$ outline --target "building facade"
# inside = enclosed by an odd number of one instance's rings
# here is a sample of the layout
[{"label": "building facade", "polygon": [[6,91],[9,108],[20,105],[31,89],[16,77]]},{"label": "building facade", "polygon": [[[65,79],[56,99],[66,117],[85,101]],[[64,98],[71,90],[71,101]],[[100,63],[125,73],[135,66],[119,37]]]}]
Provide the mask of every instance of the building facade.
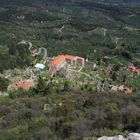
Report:
[{"label": "building facade", "polygon": [[67,55],[60,55],[56,57],[51,61],[51,62],[49,66],[49,70],[54,74],[60,70],[62,68],[67,65],[79,66],[84,67],[85,65],[85,59],[81,57],[77,56]]}]

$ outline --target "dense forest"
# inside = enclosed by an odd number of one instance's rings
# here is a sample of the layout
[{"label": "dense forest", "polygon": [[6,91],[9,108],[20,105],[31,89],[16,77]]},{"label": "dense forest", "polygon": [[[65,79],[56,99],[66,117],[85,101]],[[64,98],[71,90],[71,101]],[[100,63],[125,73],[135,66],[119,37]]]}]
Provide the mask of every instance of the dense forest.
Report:
[{"label": "dense forest", "polygon": [[19,45],[15,43],[14,42],[14,41],[10,43],[9,44],[8,46],[4,46],[0,47],[0,54],[1,52],[0,59],[0,71],[2,74],[4,70],[12,69],[17,68],[23,68],[29,66],[31,63],[32,58],[30,57],[28,47],[28,43],[27,45],[23,44]]},{"label": "dense forest", "polygon": [[[3,3],[0,12],[0,33],[1,41],[0,39],[1,46],[10,45],[14,37],[16,41],[26,40],[31,41],[35,47],[46,47],[48,50],[48,55],[53,56],[57,55],[61,53],[66,53],[70,54],[79,55],[92,60],[100,59],[104,55],[109,55],[115,62],[121,63],[125,61],[128,62],[135,63],[139,66],[139,54],[140,50],[139,43],[140,45],[139,36],[139,24],[140,26],[139,17],[140,10],[139,6],[132,7],[130,6],[119,6],[99,4],[95,2],[89,1],[74,1],[73,3],[67,4],[63,2],[54,3],[46,0],[44,5],[40,4],[36,5],[36,2],[28,3],[24,3],[18,2],[6,4]],[[60,33],[59,29],[64,25],[64,29]]]},{"label": "dense forest", "polygon": [[132,95],[117,94],[111,95],[107,93],[101,94],[94,93],[90,92],[75,92],[68,88],[68,86],[65,86],[64,90],[55,94],[51,89],[38,93],[35,89],[27,92],[19,91],[17,96],[13,96],[13,93],[11,93],[11,99],[1,99],[0,106],[0,117],[3,118],[0,122],[0,139],[7,140],[20,140],[18,139],[25,140],[80,140],[85,138],[83,137],[91,137],[95,139],[100,136],[107,135],[111,136],[114,135],[121,134],[125,136],[130,132],[140,132],[140,126],[139,122],[140,118],[139,93]]}]

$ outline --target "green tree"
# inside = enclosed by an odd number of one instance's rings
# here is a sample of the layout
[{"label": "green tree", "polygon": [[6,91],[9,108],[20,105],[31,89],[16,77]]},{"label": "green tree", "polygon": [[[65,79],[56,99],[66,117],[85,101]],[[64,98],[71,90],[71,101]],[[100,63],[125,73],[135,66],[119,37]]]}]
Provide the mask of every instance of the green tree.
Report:
[{"label": "green tree", "polygon": [[4,92],[5,90],[6,92],[9,85],[9,82],[11,82],[7,79],[2,77],[0,77],[0,91]]},{"label": "green tree", "polygon": [[64,90],[65,92],[70,90],[70,86],[68,81],[67,80],[64,84],[63,92]]},{"label": "green tree", "polygon": [[38,83],[36,89],[37,93],[41,93],[45,94],[45,91],[47,86],[45,80],[40,76],[38,80]]}]

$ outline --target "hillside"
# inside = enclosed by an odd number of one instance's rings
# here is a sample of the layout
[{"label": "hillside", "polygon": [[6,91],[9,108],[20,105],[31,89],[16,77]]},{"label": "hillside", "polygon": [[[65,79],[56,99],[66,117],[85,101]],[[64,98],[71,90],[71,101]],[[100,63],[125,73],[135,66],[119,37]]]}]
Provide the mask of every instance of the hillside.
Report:
[{"label": "hillside", "polygon": [[[30,41],[37,47],[43,46],[48,48],[48,52],[49,56],[56,55],[62,53],[67,53],[79,55],[86,57],[90,59],[99,59],[103,54],[108,55],[112,57],[115,56],[119,59],[126,60],[126,62],[133,62],[138,63],[139,51],[139,28],[140,24],[139,17],[140,8],[138,6],[134,7],[128,7],[118,6],[99,4],[98,3],[85,1],[85,2],[78,1],[68,4],[61,2],[52,1],[52,2],[45,1],[46,4],[42,4],[30,3],[30,1],[22,3],[20,1],[19,3],[15,1],[7,4],[2,3],[3,5],[0,11],[0,19],[1,29],[0,27],[1,35],[1,44],[4,44],[11,40],[14,35],[17,41],[26,40]],[[59,29],[63,26],[65,27],[62,32],[59,32]],[[116,38],[120,39],[116,45]],[[95,49],[97,53],[93,55]],[[129,55],[131,59],[128,59],[127,55]],[[104,31],[107,33],[104,36]]]},{"label": "hillside", "polygon": [[83,140],[90,139],[97,140],[99,137],[121,135],[125,138],[131,133],[140,133],[140,105],[139,101],[140,97],[140,22],[140,4],[139,0],[0,0],[0,140]]}]

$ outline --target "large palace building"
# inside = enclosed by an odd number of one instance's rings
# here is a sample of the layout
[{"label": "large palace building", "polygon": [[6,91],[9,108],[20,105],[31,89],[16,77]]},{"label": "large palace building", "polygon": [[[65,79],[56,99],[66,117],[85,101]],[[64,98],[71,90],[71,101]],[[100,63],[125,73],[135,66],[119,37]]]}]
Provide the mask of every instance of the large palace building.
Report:
[{"label": "large palace building", "polygon": [[49,70],[54,74],[57,72],[66,65],[72,65],[84,67],[85,65],[85,59],[81,57],[77,56],[67,55],[60,55],[56,57],[51,61],[51,62],[49,66]]}]

